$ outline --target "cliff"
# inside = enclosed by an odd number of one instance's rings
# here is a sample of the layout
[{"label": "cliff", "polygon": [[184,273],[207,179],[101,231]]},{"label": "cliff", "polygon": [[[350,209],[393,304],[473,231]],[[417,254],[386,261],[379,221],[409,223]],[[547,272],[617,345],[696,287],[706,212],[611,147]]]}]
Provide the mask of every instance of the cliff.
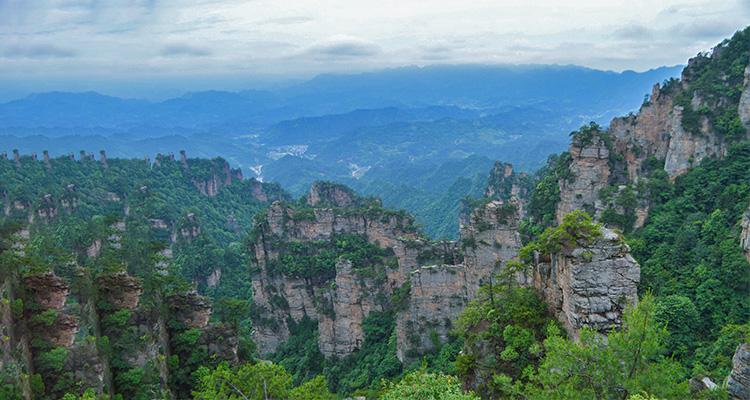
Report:
[{"label": "cliff", "polygon": [[[349,188],[319,183],[313,185],[302,206],[294,206],[278,202],[271,205],[263,219],[257,221],[250,250],[254,253],[253,274],[254,303],[259,313],[254,337],[262,354],[270,354],[291,335],[287,320],[299,321],[306,317],[318,321],[320,351],[326,356],[344,357],[361,347],[364,339],[363,322],[372,311],[396,311],[397,353],[401,359],[430,350],[434,345],[430,337],[436,335],[442,342],[447,339],[451,321],[474,295],[479,285],[502,266],[502,261],[515,257],[520,241],[517,230],[518,208],[511,202],[490,201],[470,216],[462,230],[462,245],[452,242],[431,243],[418,235],[412,219],[407,215],[382,209],[376,200],[357,197]],[[358,244],[357,252],[347,248],[345,242]],[[328,260],[321,260],[322,254],[328,254]]]},{"label": "cliff", "polygon": [[[512,260],[516,260],[522,245],[520,231],[523,201],[514,195],[522,193],[508,178],[513,174],[510,166],[502,165],[502,173],[494,174],[486,191],[489,196],[461,219],[460,242],[429,242],[418,235],[410,217],[382,209],[376,200],[359,197],[346,188],[330,184],[314,184],[309,194],[297,205],[275,202],[256,222],[251,241],[254,307],[256,312],[254,338],[262,355],[269,355],[293,335],[296,324],[306,318],[317,322],[319,351],[326,357],[346,357],[362,347],[365,337],[363,325],[372,312],[395,313],[396,355],[402,362],[407,363],[448,341],[453,321],[476,295],[480,286],[488,282]],[[591,326],[603,332],[620,325],[623,306],[637,300],[636,291],[640,270],[620,236],[604,228],[602,238],[590,243],[582,243],[536,264],[530,273],[516,272],[518,284],[536,286],[553,314],[557,316],[575,337],[582,326]],[[346,246],[354,243],[357,250]]]},{"label": "cliff", "polygon": [[737,349],[732,360],[732,370],[727,380],[726,386],[732,400],[746,400],[750,399],[750,343],[742,343]]},{"label": "cliff", "polygon": [[559,180],[560,198],[556,213],[558,224],[564,215],[575,209],[583,209],[612,225],[626,230],[642,226],[648,214],[648,199],[647,181],[661,178],[657,171],[663,171],[672,181],[706,158],[725,156],[730,145],[750,137],[750,97],[747,34],[740,31],[732,40],[724,41],[707,54],[701,54],[690,60],[680,80],[671,80],[654,86],[652,92],[637,113],[613,119],[606,131],[593,124],[571,134],[573,138],[569,151],[571,158],[568,178]]},{"label": "cliff", "polygon": [[[418,249],[409,244],[418,240],[411,217],[381,209],[374,202],[367,208],[333,208],[312,206],[324,204],[349,204],[353,199],[343,200],[338,190],[329,191],[330,196],[320,196],[314,186],[304,207],[296,207],[278,202],[272,204],[263,219],[257,223],[251,249],[254,256],[253,297],[255,304],[262,312],[255,331],[255,339],[261,354],[268,354],[289,337],[288,317],[297,322],[306,316],[319,322],[321,351],[326,355],[347,355],[363,341],[362,321],[371,310],[384,310],[394,289],[404,284],[407,272],[417,265]],[[367,254],[357,260],[345,259],[355,248],[350,246],[364,247]]]},{"label": "cliff", "polygon": [[629,304],[634,304],[638,301],[637,286],[640,280],[640,267],[629,253],[629,248],[620,235],[606,228],[601,228],[601,235],[594,240],[578,242],[575,246],[563,247],[560,251],[547,255],[537,254],[534,261],[533,278],[534,285],[547,305],[549,310],[563,325],[571,337],[577,337],[581,328],[588,326],[602,333],[606,333],[621,326],[623,309]]},{"label": "cliff", "polygon": [[[233,331],[207,323],[211,307],[207,300],[193,292],[179,293],[167,299],[166,313],[157,312],[159,300],[150,296],[147,306],[139,304],[144,292],[139,280],[123,272],[98,276],[94,282],[88,281],[85,272],[70,283],[51,272],[28,275],[19,281],[15,275],[7,276],[3,288],[3,303],[14,305],[8,310],[2,308],[4,337],[1,360],[3,368],[20,371],[33,379],[27,398],[60,397],[76,385],[104,394],[147,392],[159,396],[183,396],[184,390],[183,383],[170,376],[181,373],[182,363],[168,362],[170,355],[178,355],[183,361],[187,355],[179,340],[189,329],[198,329],[199,335],[195,349],[202,348],[211,357],[232,362],[237,360],[237,340]],[[143,375],[137,388],[122,379],[135,371]],[[96,287],[94,293],[86,290],[70,293],[71,283],[79,287]],[[34,379],[43,383],[42,394],[33,384]]]}]

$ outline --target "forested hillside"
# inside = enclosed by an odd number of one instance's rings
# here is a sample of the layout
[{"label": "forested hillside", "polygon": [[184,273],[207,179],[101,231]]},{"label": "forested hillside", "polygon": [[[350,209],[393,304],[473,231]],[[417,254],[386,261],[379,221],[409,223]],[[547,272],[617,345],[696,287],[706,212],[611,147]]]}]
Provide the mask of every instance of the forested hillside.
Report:
[{"label": "forested hillside", "polygon": [[750,44],[749,28],[690,60],[680,79],[657,83],[637,113],[613,119],[607,128],[592,122],[571,133],[569,151],[550,157],[545,167],[530,175],[496,162],[484,183],[470,176],[462,184],[478,196],[434,212],[459,214],[459,240],[435,242],[422,233],[411,214],[386,208],[378,198],[362,196],[344,185],[318,180],[300,199],[293,199],[278,186],[244,178],[224,161],[159,155],[152,161],[97,158],[83,152],[78,159],[13,155],[0,160],[0,189],[5,203],[0,228],[1,399],[341,399],[358,395],[370,399],[619,399],[623,400],[746,399],[750,394]]},{"label": "forested hillside", "polygon": [[251,292],[242,240],[254,215],[271,201],[287,196],[278,186],[245,179],[222,159],[191,159],[157,155],[155,161],[112,159],[82,153],[78,160],[66,157],[38,160],[34,156],[15,154],[13,159],[0,159],[0,191],[4,200],[2,269],[3,317],[2,398],[61,398],[66,392],[79,393],[89,388],[118,398],[151,398],[168,395],[182,398],[189,396],[196,368],[225,360],[247,359],[253,351],[252,344],[241,338],[249,328],[248,301]]}]

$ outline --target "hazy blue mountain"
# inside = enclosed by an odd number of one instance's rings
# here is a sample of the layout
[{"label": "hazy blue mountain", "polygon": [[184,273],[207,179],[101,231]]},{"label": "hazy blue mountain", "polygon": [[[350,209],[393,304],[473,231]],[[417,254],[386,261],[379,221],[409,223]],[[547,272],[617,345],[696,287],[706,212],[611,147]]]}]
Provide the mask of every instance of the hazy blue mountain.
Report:
[{"label": "hazy blue mountain", "polygon": [[[191,93],[159,102],[113,97],[93,92],[77,93],[54,92],[37,94],[0,104],[0,152],[18,149],[25,154],[48,149],[53,156],[85,150],[96,154],[102,148],[112,157],[141,157],[186,150],[191,157],[221,156],[250,176],[279,183],[296,195],[306,190],[314,179],[345,182],[363,192],[382,197],[388,207],[402,207],[416,214],[429,234],[453,237],[460,199],[480,188],[493,159],[511,162],[521,171],[539,168],[548,155],[566,149],[569,132],[592,120],[602,123],[637,108],[653,84],[679,74],[680,67],[663,67],[641,73],[600,71],[576,66],[474,66],[412,67],[349,75],[328,74],[282,88],[269,90],[211,91]],[[427,215],[439,210],[444,222]]]}]

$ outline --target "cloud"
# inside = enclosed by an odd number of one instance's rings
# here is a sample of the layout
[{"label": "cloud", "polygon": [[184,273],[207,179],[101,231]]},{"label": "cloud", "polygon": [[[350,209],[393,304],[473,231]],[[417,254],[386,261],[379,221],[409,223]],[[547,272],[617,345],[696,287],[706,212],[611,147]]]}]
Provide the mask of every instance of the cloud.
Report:
[{"label": "cloud", "polygon": [[166,57],[181,57],[179,56],[188,57],[202,57],[209,56],[212,54],[211,50],[206,48],[193,46],[185,43],[175,43],[164,46],[159,54]]},{"label": "cloud", "polygon": [[72,50],[63,48],[50,44],[33,44],[22,46],[18,45],[7,47],[2,53],[4,57],[9,58],[45,59],[52,58],[70,58],[76,56],[76,52]]},{"label": "cloud", "polygon": [[308,48],[305,52],[319,58],[353,58],[374,56],[381,53],[382,49],[374,43],[350,36],[333,36],[326,40],[318,43]]},{"label": "cloud", "polygon": [[727,23],[727,21],[716,19],[709,20],[705,20],[695,21],[692,23],[675,25],[668,29],[668,34],[685,38],[694,39],[716,40],[719,38],[728,37],[736,30],[736,26],[733,24]]},{"label": "cloud", "polygon": [[619,39],[634,40],[638,40],[649,39],[654,37],[654,31],[644,25],[636,23],[631,23],[614,29],[612,36]]},{"label": "cloud", "polygon": [[274,25],[272,24],[281,25],[289,25],[300,24],[314,21],[315,19],[311,17],[305,16],[292,16],[288,17],[273,18],[263,21],[258,24],[263,25]]}]

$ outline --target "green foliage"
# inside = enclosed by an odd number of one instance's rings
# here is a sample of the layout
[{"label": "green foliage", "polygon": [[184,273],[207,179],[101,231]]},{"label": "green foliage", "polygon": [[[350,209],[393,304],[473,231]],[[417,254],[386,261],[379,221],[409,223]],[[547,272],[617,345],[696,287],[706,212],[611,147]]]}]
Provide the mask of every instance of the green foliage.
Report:
[{"label": "green foliage", "polygon": [[567,180],[571,178],[571,174],[569,167],[571,160],[570,154],[566,152],[559,155],[553,155],[549,157],[546,165],[535,174],[535,179],[536,184],[532,193],[528,204],[527,211],[529,218],[522,223],[521,230],[523,235],[524,241],[528,241],[533,237],[537,236],[547,227],[551,226],[555,221],[556,208],[560,198],[559,180]]},{"label": "green foliage", "polygon": [[665,339],[665,343],[668,353],[672,354],[679,359],[684,359],[693,352],[696,344],[693,340],[693,332],[697,329],[700,322],[698,312],[694,304],[688,297],[677,295],[670,295],[662,297],[657,297],[654,317],[659,324],[667,328],[669,334]]},{"label": "green foliage", "polygon": [[[682,176],[663,193],[652,193],[654,205],[645,226],[633,234],[629,240],[634,256],[641,264],[641,292],[651,291],[657,298],[660,319],[665,322],[671,337],[666,341],[668,350],[689,368],[701,366],[695,373],[707,374],[718,381],[723,380],[730,361],[724,356],[704,361],[714,343],[719,337],[725,326],[741,326],[750,322],[750,299],[747,295],[747,289],[750,285],[750,267],[739,246],[737,225],[750,200],[750,143],[744,142],[731,147],[726,158],[719,160],[707,160]],[[735,347],[740,339],[735,337],[736,341],[726,347]]]},{"label": "green foliage", "polygon": [[2,369],[0,369],[0,398],[10,400],[19,400],[23,399],[20,378],[20,369],[17,364],[9,363],[8,364],[4,364]]},{"label": "green foliage", "polygon": [[319,375],[314,378],[291,390],[289,394],[289,400],[332,400],[337,397],[328,390],[327,383],[324,377]]},{"label": "green foliage", "polygon": [[461,314],[456,323],[454,331],[463,339],[463,350],[456,360],[456,368],[458,376],[484,398],[504,398],[517,392],[519,385],[528,378],[528,370],[538,364],[542,354],[542,344],[547,334],[547,327],[555,323],[546,315],[546,306],[532,288],[518,287],[512,277],[498,277],[496,282],[481,287],[476,299],[471,302]]},{"label": "green foliage", "polygon": [[[736,140],[744,138],[747,132],[740,120],[737,107],[742,92],[744,80],[744,69],[750,56],[750,29],[746,28],[735,33],[733,37],[724,41],[715,48],[712,55],[701,54],[693,59],[683,73],[689,83],[687,90],[679,91],[674,103],[683,107],[682,124],[686,131],[696,134],[700,134],[701,120],[705,117],[710,121],[716,132],[730,140]],[[698,109],[694,109],[692,101],[697,96],[702,100],[702,104]]]},{"label": "green foliage", "polygon": [[60,346],[49,351],[41,353],[37,356],[35,364],[40,371],[44,373],[58,374],[63,370],[68,354],[68,350]]},{"label": "green foliage", "polygon": [[94,389],[89,388],[80,396],[70,393],[66,393],[62,398],[62,400],[103,400],[107,398],[104,396],[97,396]]},{"label": "green foliage", "polygon": [[363,326],[365,339],[361,347],[351,355],[339,360],[334,359],[327,362],[323,372],[333,390],[339,393],[355,393],[359,390],[367,388],[371,389],[383,379],[392,379],[400,374],[402,370],[402,366],[396,355],[395,317],[392,312],[372,312],[364,319]]},{"label": "green foliage", "polygon": [[402,380],[397,383],[392,383],[388,385],[381,399],[384,400],[477,400],[480,398],[471,393],[464,393],[458,380],[454,376],[425,372],[427,371],[420,370],[405,375]]},{"label": "green foliage", "polygon": [[325,364],[325,360],[318,347],[318,331],[317,322],[306,316],[298,322],[289,319],[287,322],[290,332],[290,338],[278,347],[271,360],[285,368],[285,370],[292,374],[294,384],[299,384],[312,378],[322,372]]},{"label": "green foliage", "polygon": [[332,237],[331,240],[304,242],[295,241],[278,243],[280,255],[278,260],[271,265],[285,275],[322,282],[331,279],[335,276],[335,267],[337,260],[341,258],[351,261],[354,268],[365,274],[377,266],[392,265],[393,253],[369,242],[363,235],[339,234]]},{"label": "green foliage", "polygon": [[574,144],[580,147],[585,147],[593,143],[594,138],[600,136],[604,133],[601,127],[596,123],[592,121],[588,124],[583,126],[576,131],[571,132],[570,135]]},{"label": "green foliage", "polygon": [[526,398],[550,400],[559,399],[618,399],[645,393],[664,399],[683,399],[688,397],[688,388],[684,369],[675,361],[665,356],[664,340],[668,332],[656,322],[656,306],[652,296],[645,296],[636,307],[629,307],[624,314],[624,324],[621,331],[613,331],[606,338],[586,328],[581,331],[579,341],[573,342],[561,336],[551,336],[544,342],[545,357],[527,389]]},{"label": "green foliage", "polygon": [[198,382],[198,390],[193,392],[194,399],[204,400],[236,400],[249,399],[253,400],[276,399],[283,399],[288,398],[292,380],[290,376],[280,365],[263,362],[253,364],[246,364],[232,370],[227,364],[222,363],[212,370],[202,366],[197,372]]},{"label": "green foliage", "polygon": [[127,326],[132,316],[132,311],[126,309],[122,309],[110,314],[103,318],[102,323],[105,328],[105,330],[113,332],[121,331],[123,329]]},{"label": "green foliage", "polygon": [[202,367],[197,371],[198,383],[198,389],[193,392],[194,399],[199,400],[264,400],[268,399],[311,400],[332,400],[336,397],[328,391],[325,379],[319,375],[298,387],[292,387],[292,379],[282,366],[268,362],[260,362],[255,364],[245,364],[235,368],[231,368],[225,363],[221,363],[214,369]]},{"label": "green foliage", "polygon": [[48,327],[52,326],[55,322],[58,316],[57,310],[53,309],[49,309],[34,315],[31,319],[31,323]]},{"label": "green foliage", "polygon": [[546,228],[536,240],[524,246],[519,252],[519,257],[527,263],[533,261],[534,252],[538,252],[543,255],[549,255],[557,253],[564,249],[570,249],[585,246],[589,244],[602,235],[601,226],[593,221],[590,215],[582,210],[575,210],[563,217],[563,221],[559,226]]}]

